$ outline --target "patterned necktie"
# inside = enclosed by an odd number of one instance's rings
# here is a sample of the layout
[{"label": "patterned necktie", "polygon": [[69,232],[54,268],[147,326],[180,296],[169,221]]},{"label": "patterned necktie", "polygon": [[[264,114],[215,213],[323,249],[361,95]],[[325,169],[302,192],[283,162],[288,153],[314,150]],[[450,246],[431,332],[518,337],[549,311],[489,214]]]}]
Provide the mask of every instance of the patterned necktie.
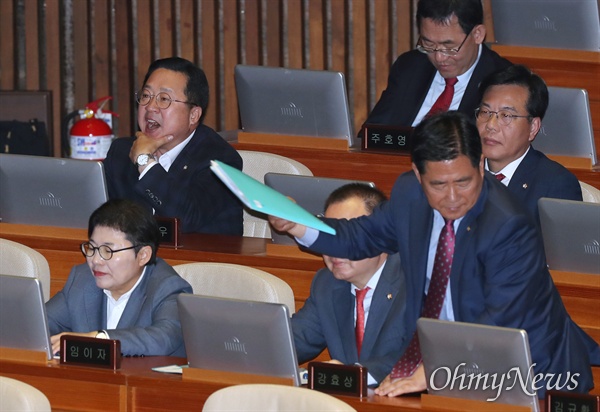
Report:
[{"label": "patterned necktie", "polygon": [[[421,316],[429,318],[439,318],[445,297],[451,270],[455,243],[455,235],[453,225],[454,221],[450,220],[445,220],[445,225],[441,231],[437,247],[431,279]],[[421,358],[418,336],[416,330],[405,352],[393,368],[391,374],[392,379],[411,376],[420,364]]]},{"label": "patterned necktie", "polygon": [[501,173],[499,173],[495,175],[495,178],[499,181],[501,182],[506,176]]},{"label": "patterned necktie", "polygon": [[438,98],[429,111],[426,116],[427,117],[437,113],[444,112],[448,111],[453,99],[454,91],[454,85],[458,82],[458,78],[446,78],[445,81],[446,85],[443,91]]},{"label": "patterned necktie", "polygon": [[355,289],[356,297],[356,320],[355,333],[357,349],[358,356],[360,356],[364,334],[365,324],[364,299],[369,289],[371,288],[367,287],[363,289]]}]

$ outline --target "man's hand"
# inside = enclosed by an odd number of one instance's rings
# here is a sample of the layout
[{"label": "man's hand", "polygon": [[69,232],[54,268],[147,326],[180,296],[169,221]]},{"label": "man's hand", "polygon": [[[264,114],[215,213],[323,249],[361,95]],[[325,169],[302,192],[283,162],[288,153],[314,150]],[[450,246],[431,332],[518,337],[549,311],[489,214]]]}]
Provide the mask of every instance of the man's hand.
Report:
[{"label": "man's hand", "polygon": [[[129,154],[130,160],[135,164],[138,156],[141,154],[147,154],[160,155],[160,148],[167,144],[169,142],[173,140],[173,135],[168,135],[156,138],[149,137],[139,130],[136,134],[137,139],[134,141]],[[146,167],[140,167],[140,173]]]},{"label": "man's hand", "polygon": [[303,237],[306,231],[306,226],[293,222],[270,215],[269,214],[268,219],[273,228],[280,232],[286,232],[295,237],[299,238]]},{"label": "man's hand", "polygon": [[59,352],[60,350],[60,340],[62,335],[78,336],[83,337],[90,337],[94,338],[97,335],[98,331],[90,331],[92,332],[83,333],[79,333],[65,332],[55,335],[51,336],[52,353],[55,354]]},{"label": "man's hand", "polygon": [[392,380],[389,374],[382,382],[379,387],[375,389],[375,394],[382,396],[395,397],[403,394],[419,392],[423,391],[427,389],[426,380],[423,364],[421,364],[410,377],[396,379]]}]

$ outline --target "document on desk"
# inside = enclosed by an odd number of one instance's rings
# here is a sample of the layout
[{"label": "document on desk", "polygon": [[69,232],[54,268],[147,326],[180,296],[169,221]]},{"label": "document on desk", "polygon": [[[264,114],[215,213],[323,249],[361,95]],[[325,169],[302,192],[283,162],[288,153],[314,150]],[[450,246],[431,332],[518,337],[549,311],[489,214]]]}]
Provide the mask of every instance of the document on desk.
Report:
[{"label": "document on desk", "polygon": [[291,200],[287,197],[273,189],[259,182],[241,171],[214,159],[211,163],[211,169],[228,188],[249,208],[254,211],[274,216],[307,226],[329,234],[335,235],[335,230]]}]

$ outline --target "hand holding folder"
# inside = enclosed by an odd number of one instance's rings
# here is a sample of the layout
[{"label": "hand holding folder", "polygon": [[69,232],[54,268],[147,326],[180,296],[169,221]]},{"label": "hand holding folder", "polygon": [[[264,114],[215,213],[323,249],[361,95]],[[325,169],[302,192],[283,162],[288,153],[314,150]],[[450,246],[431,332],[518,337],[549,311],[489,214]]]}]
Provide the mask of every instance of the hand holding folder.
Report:
[{"label": "hand holding folder", "polygon": [[335,230],[307,211],[284,195],[252,178],[235,168],[214,159],[211,163],[211,169],[228,188],[251,210],[274,216],[307,226],[329,234],[335,235]]}]

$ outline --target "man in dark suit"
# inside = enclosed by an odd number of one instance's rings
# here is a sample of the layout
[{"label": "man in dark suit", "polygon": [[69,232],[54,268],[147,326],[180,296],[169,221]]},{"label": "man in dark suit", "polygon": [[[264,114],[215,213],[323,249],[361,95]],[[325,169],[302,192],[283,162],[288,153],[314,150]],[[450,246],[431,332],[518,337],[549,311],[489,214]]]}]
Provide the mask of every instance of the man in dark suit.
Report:
[{"label": "man in dark suit", "polygon": [[430,111],[446,87],[446,79],[457,79],[451,99],[450,110],[457,110],[471,115],[479,102],[478,85],[487,75],[511,64],[508,60],[502,58],[483,44],[487,31],[483,23],[483,12],[481,0],[420,0],[417,9],[417,25],[420,35],[416,49],[400,55],[394,63],[390,71],[387,87],[364,123],[397,126],[416,126]]},{"label": "man in dark suit", "polygon": [[[562,388],[586,393],[593,385],[589,356],[598,356],[600,349],[569,317],[547,269],[542,242],[537,228],[521,205],[493,176],[485,172],[480,138],[472,117],[458,112],[447,112],[427,118],[414,129],[412,151],[413,171],[400,176],[393,189],[390,200],[377,207],[371,215],[350,220],[325,219],[337,232],[335,236],[326,234],[271,216],[270,221],[277,230],[286,230],[315,251],[333,256],[361,259],[383,253],[400,253],[407,286],[407,330],[411,334],[415,331],[417,319],[428,305],[429,285],[435,282],[434,294],[439,300],[438,317],[442,319],[524,329],[528,334],[537,382],[538,395],[543,397],[552,380],[559,377],[561,382],[574,378],[577,384]],[[396,396],[404,393],[421,391],[426,388],[423,366],[416,362],[413,376],[397,378],[387,377],[376,391],[379,395]],[[444,283],[439,281],[441,269],[446,270]],[[438,264],[438,255],[445,254],[448,259]],[[444,233],[452,238],[439,241]]]},{"label": "man in dark suit", "polygon": [[207,107],[209,94],[207,80],[203,71],[192,63],[182,58],[173,57],[154,61],[150,66],[144,80],[144,87],[135,95],[138,102],[138,122],[140,129],[135,138],[119,138],[113,142],[104,162],[109,198],[128,198],[140,203],[159,216],[180,218],[183,233],[195,232],[243,235],[242,205],[210,170],[210,160],[218,160],[241,170],[242,160],[238,153],[212,129],[202,124],[202,119]]},{"label": "man in dark suit", "polygon": [[[403,319],[406,295],[404,279],[398,254],[388,255],[383,253],[374,257],[355,261],[323,255],[326,267],[318,271],[313,280],[310,295],[303,307],[292,318],[292,326],[298,359],[301,363],[311,360],[327,347],[332,362],[350,365],[359,363],[368,369],[368,385],[380,383],[390,371],[408,343]],[[374,207],[385,200],[385,195],[377,189],[364,184],[354,183],[339,187],[327,198],[325,216],[329,218],[348,219],[370,214]],[[362,290],[364,297],[359,299]]]},{"label": "man in dark suit", "polygon": [[88,233],[89,240],[80,246],[86,262],[73,268],[63,289],[50,299],[46,305],[52,348],[55,353],[60,349],[60,336],[64,334],[120,340],[122,353],[126,355],[163,356],[186,356],[176,299],[180,293],[192,293],[192,287],[175,272],[173,268],[161,259],[156,257],[160,234],[157,224],[152,215],[140,205],[126,199],[113,199],[100,206],[90,217]]},{"label": "man in dark suit", "polygon": [[480,105],[476,112],[477,126],[481,137],[483,154],[486,159],[485,167],[513,193],[522,203],[535,221],[539,224],[538,200],[542,197],[557,198],[582,201],[582,193],[578,179],[568,170],[556,162],[549,159],[541,152],[534,149],[532,144],[542,126],[542,120],[548,106],[549,96],[547,87],[542,78],[521,65],[513,65],[494,73],[484,79],[480,87],[482,98]]}]

